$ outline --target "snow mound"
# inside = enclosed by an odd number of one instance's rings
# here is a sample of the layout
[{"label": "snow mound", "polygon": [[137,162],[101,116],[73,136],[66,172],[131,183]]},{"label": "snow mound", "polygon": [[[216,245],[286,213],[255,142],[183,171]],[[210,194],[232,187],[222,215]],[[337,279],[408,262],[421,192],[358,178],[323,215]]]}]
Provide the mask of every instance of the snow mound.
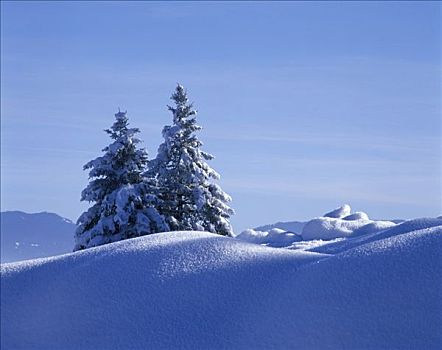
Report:
[{"label": "snow mound", "polygon": [[320,239],[327,240],[336,238],[341,237],[348,237],[352,235],[354,231],[360,229],[366,225],[370,223],[370,221],[365,219],[353,220],[350,221],[337,218],[324,217],[320,218],[317,218],[310,221],[305,225],[302,234],[303,239],[307,240]]},{"label": "snow mound", "polygon": [[416,219],[408,220],[401,223],[382,233],[382,237],[387,238],[385,237],[390,237],[396,235],[428,228],[434,227],[442,225],[442,218],[418,218]]},{"label": "snow mound", "polygon": [[302,236],[304,240],[329,240],[337,238],[344,238],[375,233],[397,225],[393,222],[387,221],[376,221],[370,220],[367,214],[363,212],[357,212],[350,214],[350,205],[345,205],[321,217],[308,221],[304,226],[302,232]]},{"label": "snow mound", "polygon": [[[319,241],[327,241],[339,238],[348,238],[375,233],[392,227],[398,224],[391,221],[376,221],[370,220],[368,215],[364,212],[359,211],[352,213],[349,205],[346,204],[330,212],[321,217],[313,219],[307,222],[282,222],[271,225],[266,225],[256,229],[249,229],[240,233],[236,238],[247,242],[275,247],[283,247],[293,249],[299,249],[302,247],[323,245],[327,243]],[[286,229],[285,226],[294,224],[301,229],[300,234],[294,232]],[[301,241],[310,241],[312,240],[318,241],[313,244],[298,243]]]},{"label": "snow mound", "polygon": [[265,242],[264,242],[267,246],[276,247],[284,247],[290,245],[295,242],[301,241],[302,239],[300,236],[292,232],[285,231],[281,229],[275,228],[271,230],[270,230],[266,236],[265,237]]},{"label": "snow mound", "polygon": [[235,238],[240,240],[243,241],[256,244],[263,244],[268,233],[269,232],[260,231],[252,229],[249,229],[245,230],[235,237]]},{"label": "snow mound", "polygon": [[[300,270],[297,274],[297,283],[304,291],[292,293],[293,302],[300,307],[296,312],[305,320],[311,325],[311,333],[298,328],[293,332],[300,337],[305,336],[298,343],[299,348],[312,349],[320,348],[361,349],[442,349],[442,297],[442,226],[437,226],[394,236],[364,244]],[[321,307],[311,307],[313,302],[319,303]],[[306,295],[306,289],[312,294]]]},{"label": "snow mound", "polygon": [[[240,233],[236,238],[247,242],[275,247],[281,247],[291,249],[309,250],[315,248],[337,242],[330,242],[333,240],[345,240],[361,236],[370,235],[396,226],[405,222],[405,220],[371,220],[366,212],[358,211],[351,213],[351,206],[346,204],[320,217],[305,222],[301,221],[279,222],[258,227],[254,229],[249,229]],[[345,242],[339,242],[343,246]],[[271,231],[274,229],[279,229],[276,231]]]},{"label": "snow mound", "polygon": [[335,218],[342,218],[346,216],[350,215],[351,211],[351,207],[347,204],[342,205],[344,206],[339,207],[328,213],[324,214],[324,217]]},{"label": "snow mound", "polygon": [[355,213],[348,215],[344,217],[343,216],[343,220],[351,221],[354,220],[369,220],[369,218],[367,214],[363,212],[355,212]]},{"label": "snow mound", "polygon": [[305,222],[297,221],[292,221],[288,222],[279,222],[272,224],[265,225],[254,228],[254,230],[259,231],[265,231],[267,232],[274,228],[278,228],[283,230],[292,232],[298,234],[300,234],[305,224]]},{"label": "snow mound", "polygon": [[265,295],[248,295],[249,290],[276,281],[281,273],[291,273],[301,266],[325,257],[321,254],[268,248],[213,234],[201,232],[170,232],[131,239],[56,257],[40,259],[1,265],[1,336],[2,348],[63,349],[104,349],[213,348],[226,347],[240,336],[220,333],[221,328],[230,334],[243,325],[240,317],[254,314],[253,308],[266,299]]},{"label": "snow mound", "polygon": [[317,245],[307,250],[328,254],[337,254],[362,245],[365,244],[391,237],[434,227],[442,226],[442,219],[432,218],[420,218],[418,219],[409,220],[397,225],[388,221],[379,221],[373,222],[362,227],[354,232],[353,236],[334,242],[330,242],[329,244]]},{"label": "snow mound", "polygon": [[[442,298],[442,265],[435,262],[440,261],[442,252],[442,226],[436,226],[376,240],[335,255],[269,248],[203,232],[174,232],[149,235],[61,256],[1,265],[1,348],[64,349],[213,349],[259,349],[392,348],[436,349],[442,346]],[[426,222],[408,224],[416,227]],[[273,230],[274,236],[285,233]]]},{"label": "snow mound", "polygon": [[277,228],[274,228],[267,232],[252,229],[248,229],[242,232],[237,236],[235,238],[246,242],[274,247],[286,247],[291,246],[294,242],[298,242],[302,240],[302,237],[292,232]]},{"label": "snow mound", "polygon": [[362,235],[371,234],[396,226],[397,224],[391,221],[371,221],[371,222],[365,225],[354,231],[352,236],[358,236]]}]

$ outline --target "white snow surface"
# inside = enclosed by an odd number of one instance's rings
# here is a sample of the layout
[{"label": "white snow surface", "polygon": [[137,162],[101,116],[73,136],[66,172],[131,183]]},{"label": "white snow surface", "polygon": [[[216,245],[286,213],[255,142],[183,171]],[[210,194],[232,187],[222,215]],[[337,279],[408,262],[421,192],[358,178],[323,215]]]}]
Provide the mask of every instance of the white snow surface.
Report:
[{"label": "white snow surface", "polygon": [[322,217],[316,218],[311,220],[304,225],[302,232],[302,236],[304,240],[313,240],[317,239],[328,240],[344,237],[349,237],[364,234],[374,233],[388,228],[397,225],[396,223],[388,221],[376,221],[370,220],[367,214],[363,212],[356,212],[351,215],[351,207],[346,204],[341,207],[334,210],[326,214]]},{"label": "white snow surface", "polygon": [[325,214],[324,213],[324,217],[337,218],[342,218],[347,216],[350,215],[351,211],[351,207],[347,204],[344,204],[344,205],[331,211]]},{"label": "white snow surface", "polygon": [[343,237],[348,237],[376,232],[398,225],[388,221],[373,221],[366,219],[349,220],[336,218],[322,217],[321,218],[317,218],[307,222],[303,229],[302,234],[303,239],[306,240],[320,239],[327,240]]},{"label": "white snow surface", "polygon": [[[397,225],[395,222],[370,220],[367,214],[363,212],[356,212],[351,215],[351,207],[346,204],[320,217],[316,218],[302,224],[298,222],[286,223],[277,223],[273,225],[262,226],[256,229],[248,229],[240,233],[236,238],[244,241],[273,247],[298,248],[299,244],[295,242],[315,240],[326,241],[338,238],[346,238],[375,233]],[[298,223],[297,227],[302,229],[301,233],[293,232],[284,228],[288,227],[294,223]]]},{"label": "white snow surface", "polygon": [[[277,249],[249,243],[236,239],[203,232],[172,232],[155,234],[127,240],[56,257],[6,264],[1,266],[1,349],[302,349],[441,349],[442,342],[442,219],[420,219],[406,222],[382,231],[348,238],[340,238],[329,241],[306,241],[302,249]],[[304,249],[315,249],[322,252],[309,252]],[[273,230],[272,235],[284,234]]]},{"label": "white snow surface", "polygon": [[348,215],[342,218],[344,220],[369,220],[369,218],[367,214],[363,212],[355,212],[355,213]]},{"label": "white snow surface", "polygon": [[295,242],[302,240],[301,236],[292,232],[281,229],[276,228],[272,228],[269,232],[251,229],[247,229],[234,238],[247,242],[269,246],[274,247],[289,247]]}]

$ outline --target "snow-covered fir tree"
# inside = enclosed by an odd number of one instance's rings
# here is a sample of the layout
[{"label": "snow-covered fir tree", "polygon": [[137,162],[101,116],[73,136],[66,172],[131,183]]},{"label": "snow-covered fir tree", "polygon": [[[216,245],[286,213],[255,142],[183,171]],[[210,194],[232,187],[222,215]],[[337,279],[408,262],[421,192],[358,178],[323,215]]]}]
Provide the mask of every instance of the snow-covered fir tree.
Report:
[{"label": "snow-covered fir tree", "polygon": [[175,105],[167,108],[173,113],[173,125],[164,127],[163,132],[164,141],[159,147],[157,157],[150,162],[148,176],[156,178],[159,184],[161,202],[160,211],[165,217],[172,230],[203,230],[224,235],[232,235],[232,228],[228,218],[235,213],[227,204],[232,199],[219,186],[211,181],[220,179],[219,174],[210,167],[206,161],[213,159],[213,156],[201,150],[202,144],[194,134],[202,128],[196,124],[196,112],[188,101],[187,95],[183,86],[178,85],[171,97]]},{"label": "snow-covered fir tree", "polygon": [[116,120],[110,129],[105,130],[110,136],[113,142],[103,149],[104,155],[89,162],[84,166],[84,170],[89,170],[90,183],[82,192],[80,200],[95,203],[78,218],[74,251],[157,232],[168,231],[169,228],[163,216],[159,214],[156,208],[158,204],[156,180],[143,176],[148,162],[147,152],[137,146],[141,141],[135,136],[140,131],[136,128],[129,128],[128,119],[125,112],[119,112],[115,114]]}]

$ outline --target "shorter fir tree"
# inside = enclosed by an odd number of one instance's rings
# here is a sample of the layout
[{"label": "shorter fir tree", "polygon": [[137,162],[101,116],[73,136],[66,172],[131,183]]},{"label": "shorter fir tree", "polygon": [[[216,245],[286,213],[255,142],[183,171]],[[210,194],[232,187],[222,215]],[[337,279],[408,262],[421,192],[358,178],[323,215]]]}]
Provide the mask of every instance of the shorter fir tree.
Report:
[{"label": "shorter fir tree", "polygon": [[165,217],[172,230],[203,230],[224,235],[232,235],[232,228],[228,218],[235,213],[227,204],[232,199],[220,187],[211,181],[220,179],[219,174],[206,163],[214,157],[200,149],[202,145],[195,133],[202,128],[196,123],[196,112],[188,101],[187,94],[183,86],[178,85],[171,98],[174,103],[173,107],[168,107],[173,115],[173,125],[164,127],[163,132],[164,142],[159,146],[157,158],[150,162],[148,176],[157,179],[161,190],[160,194],[161,202],[160,211]]},{"label": "shorter fir tree", "polygon": [[110,136],[113,141],[110,145],[103,149],[104,155],[89,162],[84,166],[84,170],[90,169],[89,174],[90,182],[81,195],[81,200],[95,203],[78,218],[74,251],[153,233],[167,231],[169,228],[162,215],[159,214],[156,208],[159,204],[157,196],[158,191],[155,180],[142,175],[148,162],[147,151],[136,146],[141,141],[135,136],[140,130],[136,128],[129,128],[128,119],[125,112],[119,112],[115,114],[116,120],[110,129],[105,130]]}]

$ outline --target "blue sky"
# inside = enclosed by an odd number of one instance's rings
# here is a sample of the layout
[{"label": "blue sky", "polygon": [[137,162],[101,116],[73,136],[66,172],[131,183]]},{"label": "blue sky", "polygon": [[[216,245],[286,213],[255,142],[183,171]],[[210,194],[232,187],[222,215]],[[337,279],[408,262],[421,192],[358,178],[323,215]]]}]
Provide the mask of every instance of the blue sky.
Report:
[{"label": "blue sky", "polygon": [[232,220],[236,231],[270,222],[312,218],[345,202],[375,218],[404,218],[441,215],[441,4],[436,2],[167,2],[1,2],[1,206],[1,210],[52,211],[75,220],[88,205],[79,201],[80,193],[87,183],[87,174],[82,171],[83,164],[99,155],[109,140],[103,129],[111,125],[117,108],[127,109],[132,126],[141,128],[141,136],[152,159],[161,140],[161,128],[172,121],[166,106],[177,81],[185,85],[199,112],[199,122],[204,128],[200,135],[205,150],[216,155],[212,165],[222,176],[220,184],[232,197],[237,214]]}]

